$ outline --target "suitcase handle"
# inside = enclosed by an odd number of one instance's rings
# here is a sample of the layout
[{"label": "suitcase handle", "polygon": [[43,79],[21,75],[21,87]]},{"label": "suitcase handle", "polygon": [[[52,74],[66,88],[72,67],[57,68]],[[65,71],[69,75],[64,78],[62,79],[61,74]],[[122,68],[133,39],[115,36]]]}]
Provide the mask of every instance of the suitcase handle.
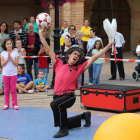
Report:
[{"label": "suitcase handle", "polygon": [[139,97],[134,97],[133,100],[133,104],[138,103],[139,103]]}]

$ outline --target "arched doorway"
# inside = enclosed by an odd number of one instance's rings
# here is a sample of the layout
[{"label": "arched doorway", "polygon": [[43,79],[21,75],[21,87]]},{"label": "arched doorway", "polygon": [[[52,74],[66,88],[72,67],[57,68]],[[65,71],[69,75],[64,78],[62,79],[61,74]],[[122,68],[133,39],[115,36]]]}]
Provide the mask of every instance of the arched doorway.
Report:
[{"label": "arched doorway", "polygon": [[[127,1],[128,0],[113,0],[113,12],[114,18],[116,18],[118,26],[117,28],[118,32],[122,33],[125,39],[126,43],[124,50],[125,51],[130,51],[130,30],[131,24],[130,26],[131,21],[130,12],[130,7]],[[108,42],[108,38],[103,28],[103,19],[104,21],[107,17],[110,21],[112,21],[111,6],[111,0],[95,0],[95,1],[92,7],[92,11],[93,13],[91,19],[91,27],[97,28],[98,32],[98,36],[102,38],[104,44],[105,46]]]}]

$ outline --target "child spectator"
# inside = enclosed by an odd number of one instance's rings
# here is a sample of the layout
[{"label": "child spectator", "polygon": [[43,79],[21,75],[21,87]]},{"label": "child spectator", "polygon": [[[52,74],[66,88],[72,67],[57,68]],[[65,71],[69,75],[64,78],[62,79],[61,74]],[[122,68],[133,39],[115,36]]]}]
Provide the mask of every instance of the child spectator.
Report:
[{"label": "child spectator", "polygon": [[[17,48],[14,49],[18,52],[19,56],[26,56],[26,51],[23,47],[22,49],[22,41],[19,39],[18,38],[15,42],[15,44]],[[19,64],[22,64],[24,67],[25,63],[25,59],[23,58],[19,58]]]},{"label": "child spectator", "polygon": [[[43,57],[40,57],[39,60],[39,65],[38,66],[39,70],[43,70],[44,72],[44,77],[47,81],[47,75],[48,71],[47,67],[48,69],[48,63],[47,58]],[[40,45],[40,50],[38,54],[40,56],[46,56],[47,54],[47,53],[43,47],[41,46]]]},{"label": "child spectator", "polygon": [[2,67],[0,65],[0,95],[4,95],[4,86],[2,74]]},{"label": "child spectator", "polygon": [[7,110],[9,108],[10,96],[10,91],[11,89],[12,99],[12,104],[15,110],[17,110],[20,108],[16,105],[18,105],[17,100],[16,82],[17,78],[17,66],[19,62],[19,56],[17,52],[13,50],[14,46],[12,40],[8,38],[6,39],[5,39],[2,45],[3,50],[4,50],[1,54],[1,65],[3,68],[2,74],[3,76],[5,91],[5,107],[4,105],[3,110]]},{"label": "child spectator", "polygon": [[[93,67],[93,71],[94,75],[93,82],[94,85],[100,84],[99,78],[100,76],[102,66],[103,60],[98,60],[98,58],[95,62],[94,60]],[[96,54],[97,53],[102,50],[103,46],[102,48],[102,42],[99,40],[95,41],[95,42],[92,52],[92,56]],[[105,58],[105,54],[104,53],[101,57],[101,58]]]},{"label": "child spectator", "polygon": [[24,68],[25,69],[23,65],[19,64],[17,68],[18,74],[16,88],[19,92],[20,93],[33,93],[32,87],[33,89],[34,87],[34,83],[31,78],[28,74],[24,72]]},{"label": "child spectator", "polygon": [[42,91],[42,92],[46,91],[48,90],[46,89],[51,87],[49,86],[47,81],[44,77],[44,71],[43,70],[39,70],[38,74],[38,78],[36,79],[34,83],[36,90],[37,91]]}]

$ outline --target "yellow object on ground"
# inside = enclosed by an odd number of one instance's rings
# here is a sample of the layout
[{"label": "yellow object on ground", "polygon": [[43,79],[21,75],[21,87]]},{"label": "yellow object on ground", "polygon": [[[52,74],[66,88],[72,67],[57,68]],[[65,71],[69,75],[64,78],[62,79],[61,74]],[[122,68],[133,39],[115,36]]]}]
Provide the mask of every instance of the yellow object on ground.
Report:
[{"label": "yellow object on ground", "polygon": [[94,136],[93,140],[140,140],[140,116],[139,114],[131,113],[121,113],[123,114],[116,115],[112,117],[107,120],[99,127]]}]

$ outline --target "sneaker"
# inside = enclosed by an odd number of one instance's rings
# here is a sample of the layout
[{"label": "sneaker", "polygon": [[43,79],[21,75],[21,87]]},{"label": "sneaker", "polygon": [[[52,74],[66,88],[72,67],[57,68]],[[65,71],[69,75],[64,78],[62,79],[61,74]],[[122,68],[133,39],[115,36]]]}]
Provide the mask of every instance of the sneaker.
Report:
[{"label": "sneaker", "polygon": [[20,90],[19,89],[18,93],[21,94],[24,92]]},{"label": "sneaker", "polygon": [[3,110],[6,110],[10,107],[6,105],[5,105],[3,108]]},{"label": "sneaker", "polygon": [[84,127],[89,127],[91,124],[91,112],[87,111],[86,113],[85,111],[85,118],[86,124],[84,124]]},{"label": "sneaker", "polygon": [[89,83],[88,85],[93,85],[93,83]]},{"label": "sneaker", "polygon": [[46,88],[45,92],[49,91],[47,90]]},{"label": "sneaker", "polygon": [[18,106],[14,106],[15,111],[16,110],[19,110],[19,107]]},{"label": "sneaker", "polygon": [[29,92],[30,94],[35,92],[32,90],[28,90],[28,94]]},{"label": "sneaker", "polygon": [[36,89],[36,92],[38,92],[40,91]]},{"label": "sneaker", "polygon": [[57,138],[58,138],[66,136],[70,133],[69,132],[67,129],[62,129],[64,130],[60,130],[52,137]]}]

